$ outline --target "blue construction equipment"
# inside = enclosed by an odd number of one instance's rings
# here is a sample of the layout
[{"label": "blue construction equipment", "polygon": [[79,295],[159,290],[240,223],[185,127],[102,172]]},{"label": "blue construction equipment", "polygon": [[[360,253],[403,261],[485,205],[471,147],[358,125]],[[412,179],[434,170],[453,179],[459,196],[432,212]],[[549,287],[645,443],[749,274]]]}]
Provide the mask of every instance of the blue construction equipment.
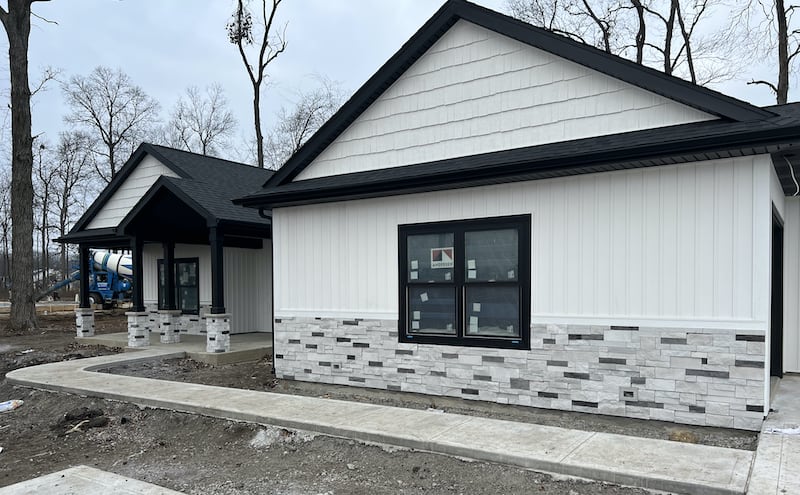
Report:
[{"label": "blue construction equipment", "polygon": [[[127,255],[105,251],[92,251],[88,268],[90,304],[101,304],[106,309],[111,307],[116,303],[130,300],[132,293],[133,273],[131,256]],[[37,301],[80,279],[80,270],[76,269],[66,278],[50,287],[38,295]]]}]

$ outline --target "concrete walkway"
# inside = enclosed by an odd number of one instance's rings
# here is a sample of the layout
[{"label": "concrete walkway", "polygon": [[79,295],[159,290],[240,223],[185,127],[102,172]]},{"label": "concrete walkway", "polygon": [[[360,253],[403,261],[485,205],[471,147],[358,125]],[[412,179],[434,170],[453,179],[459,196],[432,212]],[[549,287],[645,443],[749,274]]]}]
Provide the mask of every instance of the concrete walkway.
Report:
[{"label": "concrete walkway", "polygon": [[99,373],[93,371],[121,363],[184,356],[183,351],[162,349],[46,364],[15,370],[5,375],[11,383],[33,387],[125,401],[148,406],[311,431],[357,440],[382,443],[557,473],[670,492],[693,494],[744,494],[754,454],[747,451],[552,427],[453,414],[432,412],[328,399],[262,392]]},{"label": "concrete walkway", "polygon": [[105,495],[109,494],[124,495],[181,495],[181,492],[171,490],[155,485],[86,466],[81,465],[1,488],[0,495]]},{"label": "concrete walkway", "polygon": [[748,495],[767,495],[800,494],[800,376],[786,375],[780,382],[772,404],[772,410],[763,424],[748,492]]}]

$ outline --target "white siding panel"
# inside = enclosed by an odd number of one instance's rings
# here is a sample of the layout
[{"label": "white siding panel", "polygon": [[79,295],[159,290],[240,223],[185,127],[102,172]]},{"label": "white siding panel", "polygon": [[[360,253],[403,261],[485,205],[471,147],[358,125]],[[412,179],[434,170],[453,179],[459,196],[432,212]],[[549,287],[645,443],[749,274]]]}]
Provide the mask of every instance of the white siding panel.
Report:
[{"label": "white siding panel", "polygon": [[[224,248],[225,292],[226,309],[231,315],[231,331],[236,333],[272,330],[271,259],[270,241],[265,241],[265,247],[259,250],[232,248],[228,247]],[[175,249],[175,258],[198,258],[200,306],[211,306],[211,271],[209,246],[176,244]],[[164,258],[162,244],[146,244],[143,253],[144,284],[143,288],[145,304],[158,304],[157,270],[157,261]]]},{"label": "white siding panel", "polygon": [[800,250],[800,198],[785,199],[784,250],[784,363],[784,371],[789,372],[800,372],[800,258],[798,254]]},{"label": "white siding panel", "polygon": [[119,223],[144,195],[160,176],[165,175],[171,177],[178,177],[175,173],[151,155],[147,155],[142,160],[88,224],[87,229],[116,227]]},{"label": "white siding panel", "polygon": [[769,157],[760,156],[710,161],[682,165],[365,200],[275,209],[273,218],[276,243],[276,316],[397,317],[397,226],[401,224],[530,213],[532,217],[532,314],[541,321],[559,318],[628,319],[711,322],[748,325],[764,328],[769,306],[756,302],[753,280],[762,246],[754,252],[754,209],[768,198],[768,189],[757,189],[768,182]]},{"label": "white siding panel", "polygon": [[712,119],[715,117],[462,20],[458,22],[365,111],[298,176],[297,180],[418,163],[507,149]]}]

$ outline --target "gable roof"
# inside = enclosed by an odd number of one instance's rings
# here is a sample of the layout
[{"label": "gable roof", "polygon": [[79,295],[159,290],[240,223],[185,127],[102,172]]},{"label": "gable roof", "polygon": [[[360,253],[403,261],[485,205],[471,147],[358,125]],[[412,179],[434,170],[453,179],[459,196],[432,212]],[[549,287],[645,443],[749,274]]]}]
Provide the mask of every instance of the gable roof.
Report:
[{"label": "gable roof", "polygon": [[[232,201],[253,185],[267,180],[274,172],[244,164],[143,142],[92,204],[76,223],[64,240],[78,240],[98,229],[87,229],[89,223],[147,155],[153,156],[161,163],[175,173],[178,177],[161,176],[128,214],[126,219],[151,196],[154,191],[165,187],[204,217],[209,224],[221,221],[269,225],[269,220],[260,216],[257,211],[235,205]],[[105,237],[117,233],[115,228],[103,229]]]},{"label": "gable roof", "polygon": [[264,187],[288,184],[303,170],[443,35],[449,28],[462,19],[503,35],[673,100],[731,121],[752,121],[775,116],[772,112],[644,66],[581,43],[463,0],[448,0],[341,108],[331,119],[327,122],[265,183]]}]

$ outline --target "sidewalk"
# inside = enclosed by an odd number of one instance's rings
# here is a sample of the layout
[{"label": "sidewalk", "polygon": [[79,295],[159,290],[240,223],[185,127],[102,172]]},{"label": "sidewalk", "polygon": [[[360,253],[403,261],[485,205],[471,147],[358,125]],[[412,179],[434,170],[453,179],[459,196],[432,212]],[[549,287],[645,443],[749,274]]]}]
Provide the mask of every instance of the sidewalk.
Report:
[{"label": "sidewalk", "polygon": [[181,495],[181,492],[171,490],[155,485],[86,466],[78,466],[56,472],[12,485],[0,488],[0,495],[39,495],[43,494],[52,495],[105,495],[111,493],[118,495]]},{"label": "sidewalk", "polygon": [[99,373],[92,371],[119,363],[184,356],[183,350],[157,349],[48,364],[15,370],[6,375],[9,382],[20,385],[125,401],[148,406],[304,430],[363,441],[374,442],[518,466],[531,469],[671,492],[693,494],[744,494],[754,452],[560,428],[475,417],[326,399],[279,394]]}]

